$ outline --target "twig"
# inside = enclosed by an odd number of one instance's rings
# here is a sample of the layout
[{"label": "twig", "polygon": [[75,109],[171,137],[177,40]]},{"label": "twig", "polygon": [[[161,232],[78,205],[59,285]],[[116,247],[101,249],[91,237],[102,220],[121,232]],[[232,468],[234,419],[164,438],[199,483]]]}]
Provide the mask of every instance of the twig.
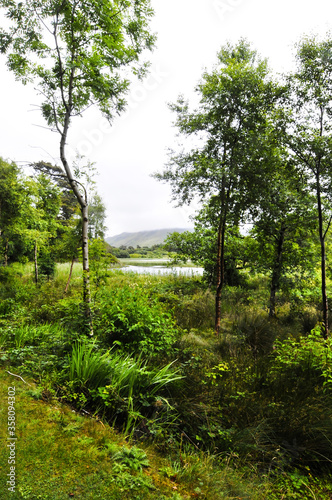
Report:
[{"label": "twig", "polygon": [[180,431],[182,432],[182,436],[183,435],[194,445],[197,450],[201,450],[199,448],[190,438],[184,431]]},{"label": "twig", "polygon": [[317,499],[314,493],[310,487],[303,481],[302,480],[303,485],[310,491],[314,499],[314,500],[318,500]]},{"label": "twig", "polygon": [[26,384],[30,386],[32,385],[30,384],[29,384],[20,376],[12,373],[6,370],[7,373],[11,375],[19,378]]}]

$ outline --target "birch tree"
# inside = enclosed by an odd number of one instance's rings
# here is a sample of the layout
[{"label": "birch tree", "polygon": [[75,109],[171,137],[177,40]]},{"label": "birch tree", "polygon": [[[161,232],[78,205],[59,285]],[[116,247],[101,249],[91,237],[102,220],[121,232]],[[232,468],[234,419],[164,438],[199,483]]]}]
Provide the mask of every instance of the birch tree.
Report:
[{"label": "birch tree", "polygon": [[12,26],[8,29],[0,29],[0,52],[7,54],[7,63],[10,70],[14,72],[16,78],[24,83],[34,82],[42,99],[41,112],[48,126],[59,134],[59,151],[62,165],[82,213],[83,297],[86,308],[87,319],[92,333],[92,326],[90,304],[88,244],[88,203],[86,194],[79,183],[74,177],[66,153],[66,145],[71,124],[74,117],[79,116],[88,108],[94,105],[98,107],[103,115],[110,121],[125,108],[125,95],[129,84],[124,69],[130,69],[139,77],[143,77],[147,68],[146,63],[139,63],[140,56],[147,49],[152,49],[155,38],[149,31],[148,24],[153,13],[148,0],[28,0],[17,2],[13,0],[0,0],[0,6]]}]

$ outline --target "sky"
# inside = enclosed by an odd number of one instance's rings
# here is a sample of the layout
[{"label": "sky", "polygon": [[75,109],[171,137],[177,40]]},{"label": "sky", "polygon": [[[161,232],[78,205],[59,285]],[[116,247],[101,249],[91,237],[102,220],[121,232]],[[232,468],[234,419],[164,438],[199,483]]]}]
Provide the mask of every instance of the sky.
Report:
[{"label": "sky", "polygon": [[[148,56],[151,63],[149,76],[141,83],[133,81],[128,98],[127,111],[109,127],[96,109],[90,109],[80,118],[74,120],[68,139],[68,152],[71,160],[77,152],[84,156],[82,162],[94,162],[98,175],[96,179],[98,192],[102,197],[107,209],[106,236],[122,233],[167,228],[181,228],[193,226],[188,216],[194,212],[194,207],[175,207],[175,203],[171,201],[171,188],[151,177],[152,172],[162,171],[167,161],[167,148],[177,147],[176,130],[173,124],[175,118],[166,103],[175,102],[180,93],[193,102],[195,98],[194,89],[205,70],[211,70],[217,61],[216,54],[227,41],[236,42],[244,36],[262,56],[268,58],[270,67],[276,72],[290,71],[294,63],[294,44],[304,35],[315,33],[324,35],[332,26],[332,0],[280,0],[276,1],[258,0],[150,0],[156,14],[151,23],[151,30],[157,34],[156,49]],[[38,96],[32,84],[24,86],[7,70],[4,56],[0,56],[0,95],[1,109],[0,132],[1,142],[0,157],[17,162],[24,170],[27,163],[42,160],[59,164],[59,136],[46,128],[37,106]]]}]

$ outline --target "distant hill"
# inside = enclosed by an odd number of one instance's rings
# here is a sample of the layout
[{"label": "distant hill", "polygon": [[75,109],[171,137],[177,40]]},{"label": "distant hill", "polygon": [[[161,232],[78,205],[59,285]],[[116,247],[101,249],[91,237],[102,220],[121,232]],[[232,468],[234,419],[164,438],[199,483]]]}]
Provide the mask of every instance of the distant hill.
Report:
[{"label": "distant hill", "polygon": [[181,233],[187,231],[192,231],[192,228],[168,228],[164,229],[152,230],[148,231],[132,232],[133,233],[125,232],[120,234],[106,238],[106,242],[115,247],[119,247],[123,245],[128,247],[133,246],[134,248],[138,245],[142,247],[145,246],[150,247],[154,245],[163,243],[166,238],[168,234],[175,232]]}]

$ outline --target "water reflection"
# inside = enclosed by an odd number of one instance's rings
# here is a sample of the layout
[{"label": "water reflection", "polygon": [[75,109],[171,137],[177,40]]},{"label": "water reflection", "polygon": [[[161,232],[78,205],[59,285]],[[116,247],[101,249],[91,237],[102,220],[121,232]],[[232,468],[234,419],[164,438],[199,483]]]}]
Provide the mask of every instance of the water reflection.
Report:
[{"label": "water reflection", "polygon": [[158,265],[148,266],[128,265],[121,268],[122,271],[133,272],[143,274],[152,274],[156,275],[160,274],[165,275],[174,274],[190,276],[203,276],[203,268],[195,267],[169,267]]}]

